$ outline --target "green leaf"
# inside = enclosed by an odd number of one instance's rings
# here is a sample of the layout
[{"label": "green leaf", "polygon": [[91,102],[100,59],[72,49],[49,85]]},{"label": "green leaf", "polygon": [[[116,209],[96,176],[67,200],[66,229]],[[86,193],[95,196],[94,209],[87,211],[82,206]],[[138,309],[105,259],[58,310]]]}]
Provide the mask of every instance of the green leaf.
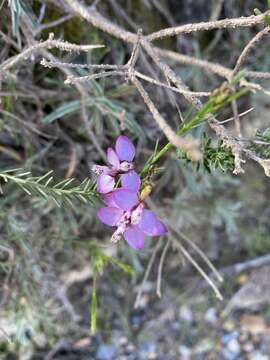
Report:
[{"label": "green leaf", "polygon": [[133,275],[134,273],[134,269],[129,265],[124,263],[119,260],[112,257],[108,257],[108,261],[109,261],[113,264],[117,266],[123,271],[128,274]]},{"label": "green leaf", "polygon": [[20,45],[21,41],[19,28],[20,26],[20,18],[22,10],[22,6],[21,5],[20,0],[11,0],[10,3],[11,12],[12,22],[12,32],[14,36],[16,36],[19,43]]},{"label": "green leaf", "polygon": [[59,206],[62,204],[68,204],[74,207],[73,202],[78,200],[94,204],[99,197],[94,189],[95,184],[89,179],[87,179],[77,185],[73,185],[74,179],[66,179],[57,183],[53,182],[52,170],[43,175],[38,177],[34,177],[28,172],[24,172],[16,170],[8,170],[6,171],[0,172],[0,178],[5,182],[12,182],[24,190],[27,194],[31,196],[35,195],[46,199],[51,198]]},{"label": "green leaf", "polygon": [[1,10],[6,0],[2,0],[2,2],[0,4],[0,10]]},{"label": "green leaf", "polygon": [[54,121],[59,119],[66,115],[73,113],[79,110],[81,106],[81,101],[77,100],[75,100],[63,104],[42,119],[42,122],[46,124],[54,122]]},{"label": "green leaf", "polygon": [[92,295],[91,304],[91,308],[90,312],[91,318],[91,333],[93,336],[96,332],[97,324],[97,302],[96,285],[96,275],[94,276],[93,285]]}]

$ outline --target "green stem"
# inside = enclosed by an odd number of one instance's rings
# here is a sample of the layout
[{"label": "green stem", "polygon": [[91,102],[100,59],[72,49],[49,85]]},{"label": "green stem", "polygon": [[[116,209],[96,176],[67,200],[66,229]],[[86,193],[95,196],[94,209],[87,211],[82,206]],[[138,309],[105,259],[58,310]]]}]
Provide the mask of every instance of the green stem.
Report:
[{"label": "green stem", "polygon": [[[227,97],[220,103],[216,103],[216,97],[211,94],[208,100],[197,113],[189,122],[183,124],[182,127],[175,133],[179,136],[182,136],[186,134],[191,130],[205,123],[209,119],[209,115],[214,114],[224,106],[232,101],[237,99],[245,94],[248,90],[244,88],[237,92]],[[152,155],[147,161],[141,173],[142,177],[149,172],[151,166],[157,162],[173,145],[169,141],[156,155]]]}]

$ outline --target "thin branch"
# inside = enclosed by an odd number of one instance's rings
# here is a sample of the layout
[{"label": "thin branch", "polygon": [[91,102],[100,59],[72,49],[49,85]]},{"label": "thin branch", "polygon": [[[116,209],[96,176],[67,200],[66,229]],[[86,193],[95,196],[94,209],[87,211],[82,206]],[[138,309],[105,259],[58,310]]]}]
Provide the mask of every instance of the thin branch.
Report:
[{"label": "thin branch", "polygon": [[85,6],[80,2],[76,0],[63,0],[72,9],[74,13],[85,19],[89,22],[95,27],[110,34],[110,35],[123,40],[130,43],[136,43],[137,39],[137,35],[128,31],[127,31],[116,25],[102,16],[94,7],[89,7],[91,8]]},{"label": "thin branch", "polygon": [[64,16],[56,20],[49,23],[43,24],[40,25],[34,32],[34,36],[35,36],[44,30],[61,25],[63,23],[73,18],[73,15],[69,14]]},{"label": "thin branch", "polygon": [[[61,61],[57,62],[47,61],[46,59],[42,59],[40,63],[45,67],[52,68],[56,67],[61,69],[63,67],[71,68],[78,69],[76,68],[90,69],[113,70],[124,71],[128,69],[127,65],[122,65],[100,64],[81,64],[61,62]],[[175,87],[170,86],[152,78],[148,76],[137,71],[133,72],[137,77],[142,79],[150,83],[173,91],[181,94],[186,93],[200,97],[205,97],[209,96],[212,92],[197,92],[181,90]],[[81,78],[83,82],[84,77],[78,77],[74,79],[76,83]],[[90,80],[87,77],[85,80],[86,81]],[[90,75],[91,78],[94,75]]]},{"label": "thin branch", "polygon": [[139,287],[135,301],[134,308],[138,308],[140,305],[141,299],[145,284],[150,274],[150,272],[154,263],[157,253],[161,246],[162,241],[161,237],[158,242],[154,248],[146,270],[141,284]]},{"label": "thin branch", "polygon": [[252,71],[248,71],[246,74],[247,77],[255,78],[260,79],[270,79],[270,72],[262,72]]},{"label": "thin branch", "polygon": [[188,24],[169,28],[158,31],[151,34],[146,37],[147,41],[151,41],[159,39],[170,36],[173,36],[181,34],[187,34],[200,31],[207,31],[215,29],[223,29],[232,28],[234,29],[238,27],[248,27],[256,25],[265,23],[265,15],[268,13],[260,15],[253,15],[249,17],[244,17],[220,20],[207,22],[203,22],[192,24]]},{"label": "thin branch", "polygon": [[127,68],[128,66],[129,70],[133,70],[134,68],[139,55],[140,47],[140,43],[142,35],[142,29],[139,29],[137,33],[137,41],[134,46],[129,60],[127,63]]},{"label": "thin branch", "polygon": [[239,57],[233,70],[231,74],[231,78],[233,78],[238,72],[245,61],[251,50],[261,41],[264,36],[270,32],[270,26],[267,26],[261,31],[257,33],[245,47]]},{"label": "thin branch", "polygon": [[[244,116],[254,110],[254,107],[251,108],[239,114],[239,118]],[[235,119],[233,118],[235,117],[230,117],[232,118],[229,118],[223,121],[218,122],[221,124],[223,124],[229,122]]]},{"label": "thin branch", "polygon": [[[186,65],[192,65],[200,68],[208,72],[213,73],[220,76],[225,79],[230,80],[231,76],[233,70],[226,67],[217,63],[206,61],[207,60],[198,59],[194,57],[178,53],[168,50],[164,50],[157,47],[154,47],[155,52],[160,56]],[[270,79],[270,72],[247,71],[245,74],[246,77],[258,79]]]},{"label": "thin branch", "polygon": [[215,284],[212,280],[198,264],[188,252],[182,245],[180,242],[178,242],[176,238],[172,237],[172,240],[174,244],[176,247],[180,252],[196,269],[200,274],[207,282],[213,290],[216,296],[219,300],[223,300],[223,296],[221,294],[219,290]]},{"label": "thin branch", "polygon": [[79,45],[73,44],[58,40],[54,40],[54,35],[55,34],[51,33],[46,41],[39,43],[34,44],[23,51],[19,54],[12,57],[3,62],[0,67],[0,74],[6,71],[15,65],[29,57],[31,54],[37,50],[44,49],[58,48],[59,49],[70,52],[73,51],[77,52],[78,51],[85,51],[87,52],[91,50],[104,47],[104,45]]},{"label": "thin branch", "polygon": [[242,137],[241,126],[240,119],[238,111],[238,108],[236,100],[233,100],[232,103],[232,108],[234,117],[235,129],[237,135],[240,139]]},{"label": "thin branch", "polygon": [[161,298],[161,287],[162,275],[163,267],[167,252],[171,243],[170,239],[169,239],[164,247],[164,248],[161,255],[158,268],[157,285],[156,289],[156,293],[159,298]]},{"label": "thin branch", "polygon": [[98,79],[111,76],[122,76],[126,74],[122,71],[112,71],[104,72],[106,71],[95,74],[87,75],[88,76],[77,77],[73,75],[69,75],[65,81],[65,84],[74,84],[79,83],[88,82],[92,80]]},{"label": "thin branch", "polygon": [[54,61],[47,61],[44,57],[41,61],[41,65],[48,68],[52,68],[56,67],[61,69],[62,67],[79,69],[77,68],[88,69],[92,69],[111,70],[124,70],[126,69],[126,65],[121,65],[101,64],[85,64],[69,63],[58,61],[52,62]]},{"label": "thin branch", "polygon": [[[194,242],[187,236],[173,225],[170,220],[167,220],[166,223],[169,229],[176,234],[180,238],[186,242],[186,243],[192,247],[192,248],[201,258],[213,273],[216,278],[219,282],[223,282],[223,279],[216,268],[203,251],[197,246],[195,242]],[[160,213],[160,212],[153,202],[152,202],[150,198],[146,201],[151,210],[152,208],[156,213]]]},{"label": "thin branch", "polygon": [[268,255],[261,256],[254,259],[248,260],[244,262],[238,263],[222,268],[219,270],[222,274],[227,275],[238,274],[245,271],[256,268],[261,267],[270,263],[270,254],[266,254]]},{"label": "thin branch", "polygon": [[[90,139],[103,160],[107,162],[107,158],[106,155],[104,151],[101,147],[98,141],[96,136],[93,131],[90,125],[88,120],[87,111],[85,105],[85,100],[87,96],[87,92],[81,84],[77,83],[75,83],[75,87],[76,87],[81,97],[81,101],[83,106],[81,108],[81,117],[87,134],[89,138]],[[47,51],[47,49],[42,49],[42,56],[46,57],[49,61],[54,62],[58,62],[58,59],[53,56],[52,54]],[[71,70],[67,68],[61,68],[61,70],[68,78],[68,76],[72,76],[73,74]]]},{"label": "thin branch", "polygon": [[[189,90],[187,86],[182,81],[179,76],[177,76],[171,68],[159,58],[159,56],[155,51],[155,50],[149,42],[142,40],[142,46],[150,57],[151,57],[154,62],[160,69],[163,73],[166,79],[169,80],[176,85],[176,87],[180,90],[188,91]],[[196,97],[185,92],[183,95],[187,100],[193,104],[196,104],[196,107],[199,107],[201,104],[199,100]]]},{"label": "thin branch", "polygon": [[167,123],[163,116],[159,112],[146,91],[138,79],[134,76],[131,81],[135,86],[143,99],[149,110],[153,116],[154,119],[160,128],[171,143],[184,151],[188,152],[192,159],[197,160],[201,156],[200,152],[198,148],[199,144],[198,140],[183,138],[179,137],[172,129]]},{"label": "thin branch", "polygon": [[174,228],[174,230],[184,241],[190,245],[193,249],[202,259],[213,273],[219,282],[223,282],[223,278],[222,277],[216,268],[213,264],[208,258],[202,250],[197,246],[195,242],[190,239],[181,231],[178,231],[180,230]]},{"label": "thin branch", "polygon": [[210,92],[196,92],[180,89],[166,84],[156,80],[148,76],[137,71],[134,72],[135,76],[152,84],[166,88],[177,93],[184,94],[184,93],[187,94],[194,95],[200,97],[206,97],[210,95],[212,93]]}]

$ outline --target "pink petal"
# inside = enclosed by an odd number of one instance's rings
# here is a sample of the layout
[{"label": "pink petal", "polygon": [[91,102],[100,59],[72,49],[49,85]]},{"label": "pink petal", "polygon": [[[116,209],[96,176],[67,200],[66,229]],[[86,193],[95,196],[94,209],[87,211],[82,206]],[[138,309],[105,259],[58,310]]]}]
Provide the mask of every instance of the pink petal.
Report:
[{"label": "pink petal", "polygon": [[112,191],[114,187],[115,182],[114,178],[108,175],[100,175],[97,179],[97,191],[104,194],[104,193],[108,193]]},{"label": "pink petal", "polygon": [[116,143],[116,152],[120,161],[126,161],[130,162],[134,159],[135,153],[135,148],[133,144],[129,139],[127,136],[124,136],[122,135],[118,137]]},{"label": "pink petal", "polygon": [[127,228],[123,235],[125,239],[131,247],[137,250],[142,249],[144,246],[144,233],[136,226],[131,226]]},{"label": "pink petal", "polygon": [[109,174],[111,170],[110,169],[108,166],[97,165],[93,165],[91,169],[95,174],[100,175],[105,174]]},{"label": "pink petal", "polygon": [[167,229],[165,225],[159,220],[153,212],[147,209],[144,209],[142,213],[142,217],[140,222],[138,226],[146,235],[153,236],[158,236],[163,235],[167,233]]},{"label": "pink petal", "polygon": [[138,193],[130,190],[120,188],[120,189],[115,190],[112,195],[112,198],[116,205],[118,207],[123,210],[127,211],[132,209],[133,207],[139,203],[139,199],[137,194]]},{"label": "pink petal", "polygon": [[111,226],[116,226],[123,214],[123,211],[120,209],[112,207],[103,207],[105,208],[101,208],[97,211],[97,215],[100,221],[105,224]]},{"label": "pink petal", "polygon": [[121,184],[123,188],[131,190],[138,192],[140,188],[141,182],[140,176],[134,171],[131,171],[127,173],[122,175],[121,176]]},{"label": "pink petal", "polygon": [[118,157],[115,151],[114,151],[111,147],[107,149],[107,156],[108,162],[112,165],[114,169],[118,170],[120,166],[120,162]]},{"label": "pink petal", "polygon": [[102,198],[105,204],[109,207],[117,207],[117,206],[114,201],[113,198],[113,193],[107,193],[109,194],[104,194]]}]

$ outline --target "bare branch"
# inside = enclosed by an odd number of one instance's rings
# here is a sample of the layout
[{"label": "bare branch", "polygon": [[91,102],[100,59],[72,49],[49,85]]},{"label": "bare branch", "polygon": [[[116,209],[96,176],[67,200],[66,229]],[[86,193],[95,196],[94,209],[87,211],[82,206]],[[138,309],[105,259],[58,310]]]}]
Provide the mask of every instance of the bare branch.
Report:
[{"label": "bare branch", "polygon": [[[163,58],[171,59],[173,61],[188,65],[192,65],[200,68],[209,72],[220,76],[228,80],[230,80],[233,70],[219,64],[200,59],[168,50],[164,50],[154,46],[155,51]],[[245,74],[246,77],[258,79],[270,79],[270,72],[247,71]]]},{"label": "bare branch", "polygon": [[152,41],[158,39],[165,38],[163,37],[173,36],[181,34],[187,34],[200,31],[207,31],[215,29],[233,28],[234,29],[238,27],[248,27],[256,25],[265,23],[265,16],[268,13],[260,15],[253,15],[249,17],[243,17],[230,19],[216,20],[218,21],[203,22],[192,24],[188,24],[169,28],[158,31],[151,34],[146,37],[147,41]]},{"label": "bare branch", "polygon": [[178,239],[172,236],[171,238],[173,242],[173,243],[180,252],[196,269],[200,274],[212,288],[216,296],[219,300],[223,300],[223,296],[221,294],[219,290],[215,284],[212,280],[198,264],[193,258],[179,241],[176,240]]},{"label": "bare branch", "polygon": [[88,82],[92,80],[98,79],[111,76],[123,76],[125,73],[122,71],[109,71],[107,72],[101,72],[96,74],[86,75],[88,76],[77,77],[73,75],[69,75],[65,81],[65,84],[74,84],[79,83]]},{"label": "bare branch", "polygon": [[150,272],[154,263],[154,261],[158,252],[159,248],[160,249],[162,241],[161,237],[158,242],[154,248],[152,252],[152,255],[148,263],[148,265],[144,275],[143,280],[140,286],[139,287],[135,301],[134,308],[138,308],[140,306],[142,294],[144,289],[145,284],[150,274]]},{"label": "bare branch", "polygon": [[43,24],[38,27],[35,31],[34,34],[35,36],[44,30],[60,25],[65,22],[73,18],[73,16],[69,14],[64,16],[56,20],[49,23]]},{"label": "bare branch", "polygon": [[270,29],[270,26],[267,26],[261,31],[257,33],[245,47],[244,49],[238,58],[238,59],[234,68],[231,74],[231,78],[233,78],[237,73],[238,72],[245,61],[247,57],[250,52],[262,39],[265,35],[269,33]]},{"label": "bare branch", "polygon": [[155,50],[149,42],[142,40],[142,45],[145,50],[152,59],[154,62],[160,69],[163,73],[166,79],[170,81],[175,84],[178,89],[181,90],[187,91],[187,92],[183,92],[183,96],[190,102],[193,104],[196,104],[196,107],[199,107],[201,104],[199,100],[194,96],[188,93],[189,88],[185,85],[179,77],[175,75],[174,71],[165,63],[161,60]]},{"label": "bare branch", "polygon": [[154,119],[157,123],[160,128],[164,133],[170,142],[177,147],[184,151],[188,152],[189,156],[195,161],[201,158],[201,154],[198,148],[199,144],[199,141],[194,139],[182,138],[176,135],[176,134],[168,124],[159,112],[146,91],[140,82],[135,76],[131,80],[135,86],[142,97],[149,110],[153,116]]},{"label": "bare branch", "polygon": [[92,69],[111,70],[122,70],[126,69],[126,65],[120,65],[100,64],[85,64],[69,63],[58,61],[52,62],[54,61],[47,61],[44,57],[41,61],[41,65],[48,68],[52,68],[56,67],[61,69],[62,67],[79,69],[77,68],[88,69]]},{"label": "bare branch", "polygon": [[102,16],[94,7],[88,8],[80,3],[79,1],[75,0],[65,0],[65,3],[70,6],[74,13],[85,19],[89,22],[94,26],[102,30],[115,37],[123,40],[130,43],[136,43],[137,39],[137,35],[125,30],[114,24]]},{"label": "bare branch", "polygon": [[34,44],[23,51],[19,54],[12,57],[3,62],[0,67],[0,74],[6,71],[15,65],[29,57],[33,53],[37,50],[43,49],[47,49],[56,48],[66,51],[85,51],[87,52],[91,50],[104,47],[104,45],[78,45],[58,40],[54,40],[54,35],[55,34],[51,33],[46,41],[39,43]]},{"label": "bare branch", "polygon": [[167,252],[171,243],[170,239],[169,239],[164,247],[164,248],[161,255],[159,264],[158,268],[157,285],[156,289],[156,293],[159,298],[161,298],[161,285],[162,275],[163,267]]},{"label": "bare branch", "polygon": [[177,88],[163,83],[152,78],[137,71],[134,72],[135,76],[139,78],[157,86],[160,86],[175,92],[181,94],[188,94],[193,95],[199,97],[206,97],[210,95],[212,93],[208,92],[194,92]]}]

